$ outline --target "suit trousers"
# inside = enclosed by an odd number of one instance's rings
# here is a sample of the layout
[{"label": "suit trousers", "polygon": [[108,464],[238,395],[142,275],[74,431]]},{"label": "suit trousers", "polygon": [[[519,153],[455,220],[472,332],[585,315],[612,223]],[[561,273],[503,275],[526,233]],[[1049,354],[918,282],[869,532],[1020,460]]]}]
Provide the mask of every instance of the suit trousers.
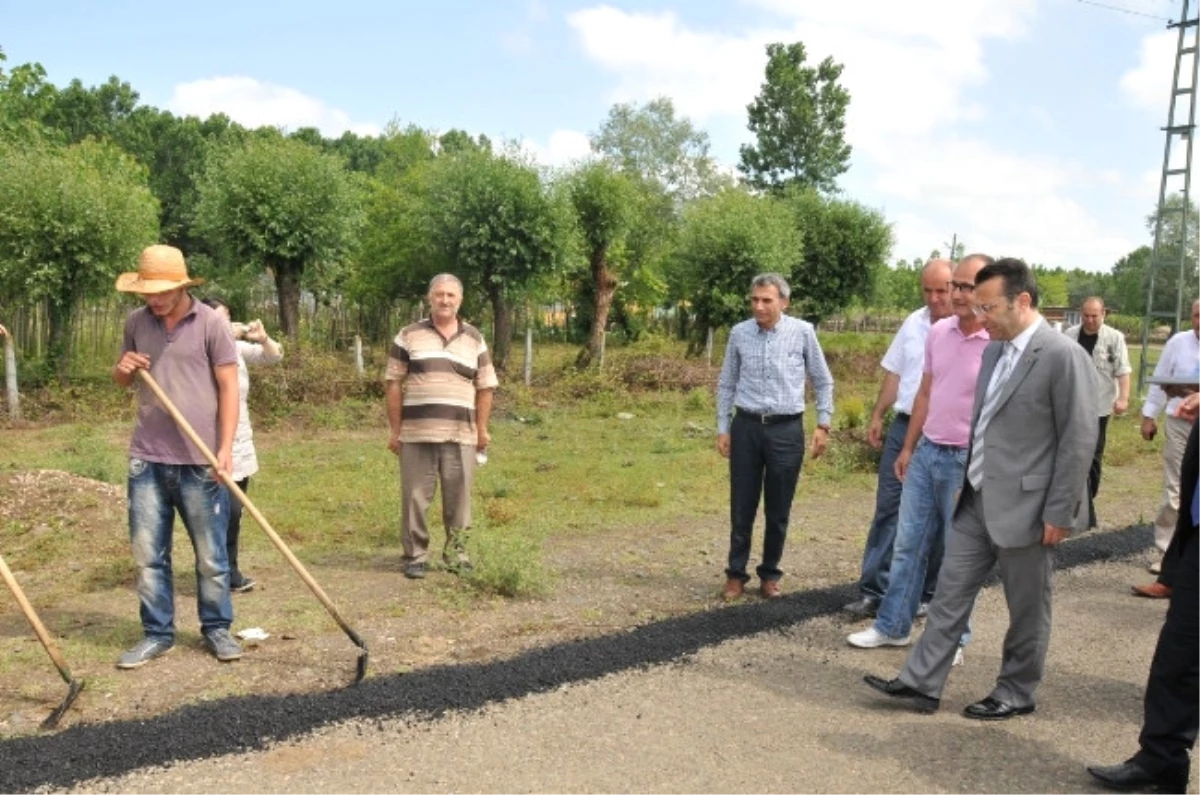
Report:
[{"label": "suit trousers", "polygon": [[1200,714],[1200,688],[1198,682],[1200,647],[1198,640],[1200,593],[1198,586],[1198,549],[1200,545],[1193,531],[1185,549],[1172,592],[1165,623],[1161,631],[1152,661],[1144,699],[1144,722],[1139,738],[1141,749],[1134,758],[1146,769],[1158,775],[1189,766],[1189,750],[1195,745]]},{"label": "suit trousers", "polygon": [[761,580],[778,580],[782,575],[779,565],[783,553],[791,508],[804,458],[805,438],[802,419],[766,425],[738,413],[731,423],[730,479],[731,483],[731,533],[727,577],[747,580],[746,568],[750,554],[753,526],[761,496],[764,509],[765,528],[762,560],[756,571]]},{"label": "suit trousers", "polygon": [[[1188,510],[1197,481],[1197,430],[1194,423],[1186,444],[1182,467],[1181,492],[1184,499],[1174,538],[1166,557],[1174,558],[1171,600],[1151,665],[1144,701],[1144,720],[1139,742],[1141,749],[1133,758],[1147,770],[1157,775],[1169,775],[1189,766],[1189,749],[1195,746],[1200,718],[1200,603],[1200,540]],[[1168,569],[1164,559],[1164,572]]]},{"label": "suit trousers", "polygon": [[404,560],[408,562],[426,562],[430,538],[427,520],[428,509],[435,495],[439,479],[442,486],[442,515],[447,537],[442,557],[448,564],[465,560],[464,530],[471,525],[471,491],[476,460],[474,446],[452,442],[440,443],[405,442],[401,445],[400,458],[402,547]]},{"label": "suit trousers", "polygon": [[997,562],[1009,612],[1009,627],[1004,640],[1001,669],[991,696],[1017,707],[1035,706],[1034,694],[1042,678],[1050,636],[1053,556],[1053,548],[1040,544],[1004,549],[995,545],[986,530],[980,494],[966,484],[947,545],[933,600],[928,609],[925,630],[910,653],[898,677],[904,684],[931,697],[940,698],[962,635],[968,626],[976,595]]}]

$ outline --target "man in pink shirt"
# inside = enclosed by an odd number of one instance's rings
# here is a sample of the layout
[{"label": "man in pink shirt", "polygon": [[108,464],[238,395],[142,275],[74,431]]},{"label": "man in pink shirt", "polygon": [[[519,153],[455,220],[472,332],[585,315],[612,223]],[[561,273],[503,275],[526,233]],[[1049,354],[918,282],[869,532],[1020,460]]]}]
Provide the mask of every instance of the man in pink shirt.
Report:
[{"label": "man in pink shirt", "polygon": [[977,378],[989,336],[972,309],[975,274],[993,260],[984,254],[971,254],[956,266],[951,284],[954,315],[932,325],[926,342],[924,371],[904,444],[896,462],[896,475],[903,483],[900,512],[889,583],[873,625],[848,637],[849,644],[861,648],[908,645],[911,640],[911,628],[918,611],[927,569],[939,567],[946,530],[951,526],[958,489],[963,481]]}]

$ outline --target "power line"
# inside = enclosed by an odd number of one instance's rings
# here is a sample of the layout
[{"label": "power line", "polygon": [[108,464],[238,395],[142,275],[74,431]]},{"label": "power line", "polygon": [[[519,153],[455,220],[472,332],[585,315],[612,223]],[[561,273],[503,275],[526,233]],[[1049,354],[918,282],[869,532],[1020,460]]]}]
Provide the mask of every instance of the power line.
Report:
[{"label": "power line", "polygon": [[1115,11],[1128,14],[1164,21],[1169,23],[1173,21],[1169,18],[1163,17],[1158,15],[1150,14],[1122,7],[1111,5],[1093,0],[1077,0],[1084,4]]}]

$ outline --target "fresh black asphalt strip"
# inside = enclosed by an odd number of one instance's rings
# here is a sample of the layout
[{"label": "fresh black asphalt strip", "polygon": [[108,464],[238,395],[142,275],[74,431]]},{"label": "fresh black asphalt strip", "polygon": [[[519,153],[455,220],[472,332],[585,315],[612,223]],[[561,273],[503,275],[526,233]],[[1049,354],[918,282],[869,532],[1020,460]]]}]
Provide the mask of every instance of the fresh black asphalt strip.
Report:
[{"label": "fresh black asphalt strip", "polygon": [[[356,686],[330,692],[268,697],[244,696],[189,706],[152,719],[74,726],[58,734],[26,737],[0,742],[0,792],[26,792],[41,787],[65,787],[82,780],[123,774],[140,768],[259,749],[327,725],[352,720],[404,717],[433,719],[449,711],[467,711],[619,672],[670,662],[724,641],[788,627],[815,617],[834,614],[855,595],[853,585],[796,592],[774,602],[757,601],[655,622],[627,631],[532,650],[510,659],[487,663],[441,666],[410,673],[373,677]],[[1137,555],[1151,544],[1151,530],[1145,524],[1114,532],[1090,533],[1060,546],[1056,568],[1063,569]]]}]

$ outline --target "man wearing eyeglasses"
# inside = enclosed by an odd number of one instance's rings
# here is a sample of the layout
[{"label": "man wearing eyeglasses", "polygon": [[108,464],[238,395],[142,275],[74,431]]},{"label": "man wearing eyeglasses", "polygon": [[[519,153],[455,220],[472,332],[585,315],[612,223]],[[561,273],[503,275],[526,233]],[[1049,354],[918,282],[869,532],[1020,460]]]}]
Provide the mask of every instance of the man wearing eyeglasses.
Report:
[{"label": "man wearing eyeglasses", "polygon": [[[930,259],[920,274],[924,306],[908,316],[894,337],[881,362],[885,373],[868,429],[868,442],[875,450],[881,450],[877,481],[875,511],[864,548],[859,584],[859,598],[844,606],[844,610],[859,617],[873,617],[887,589],[900,506],[902,485],[895,475],[895,462],[908,432],[915,398],[921,382],[925,355],[925,344],[931,325],[949,316],[953,312],[951,287],[953,264],[950,260]],[[926,602],[932,594],[936,571],[927,580]],[[884,414],[893,408],[893,419],[883,435]]]},{"label": "man wearing eyeglasses", "polygon": [[1123,334],[1110,326],[1104,324],[1105,310],[1103,299],[1099,297],[1089,297],[1082,303],[1081,314],[1082,323],[1067,329],[1066,335],[1080,344],[1092,359],[1095,375],[1099,416],[1097,442],[1088,476],[1089,502],[1089,527],[1096,527],[1095,498],[1098,492],[1102,471],[1102,462],[1106,441],[1107,426],[1110,415],[1123,415],[1127,409],[1129,400],[1131,367]]},{"label": "man wearing eyeglasses", "polygon": [[[936,582],[966,463],[975,387],[989,336],[973,310],[974,279],[979,271],[993,260],[985,254],[972,254],[957,264],[952,278],[954,315],[933,325],[923,351],[923,373],[906,436],[894,466],[895,476],[903,486],[890,576],[873,625],[846,638],[850,645],[863,649],[909,645],[913,623],[922,602],[930,601],[923,594],[927,583]],[[956,654],[955,663],[961,663],[962,654]]]},{"label": "man wearing eyeglasses", "polygon": [[976,595],[997,562],[1010,616],[999,675],[990,694],[962,710],[966,718],[996,721],[1031,713],[1036,709],[1035,692],[1042,679],[1051,626],[1053,547],[1086,524],[1087,475],[1096,441],[1096,398],[1089,359],[1080,346],[1046,325],[1037,309],[1038,293],[1033,272],[1022,260],[1004,258],[982,269],[975,278],[975,310],[992,340],[985,352],[976,388],[966,471],[926,627],[896,679],[865,676],[868,685],[892,697],[907,700],[923,713],[937,710],[962,632],[966,629]]}]

